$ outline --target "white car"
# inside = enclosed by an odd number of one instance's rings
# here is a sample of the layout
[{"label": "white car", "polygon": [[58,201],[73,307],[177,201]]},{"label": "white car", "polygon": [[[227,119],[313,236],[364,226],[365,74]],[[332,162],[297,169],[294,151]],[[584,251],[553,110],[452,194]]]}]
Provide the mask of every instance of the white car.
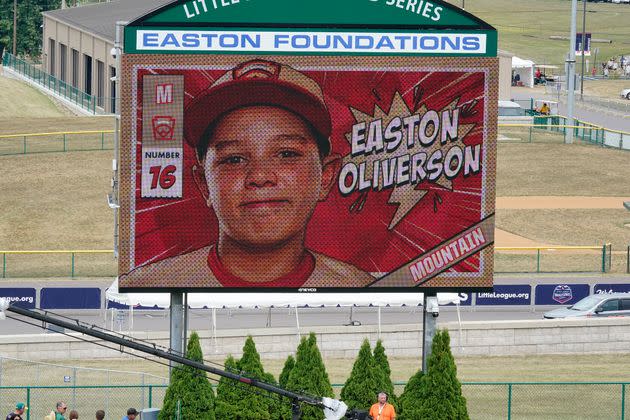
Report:
[{"label": "white car", "polygon": [[621,97],[626,99],[630,100],[630,88],[629,88],[621,91]]}]

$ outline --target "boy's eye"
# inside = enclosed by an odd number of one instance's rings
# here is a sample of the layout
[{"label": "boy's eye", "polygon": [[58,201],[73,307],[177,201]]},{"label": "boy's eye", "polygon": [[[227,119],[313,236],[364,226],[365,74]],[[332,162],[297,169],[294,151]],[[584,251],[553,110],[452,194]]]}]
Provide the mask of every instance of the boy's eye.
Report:
[{"label": "boy's eye", "polygon": [[284,151],[280,151],[279,156],[283,158],[287,158],[298,157],[302,155],[299,152],[291,150],[282,150]]},{"label": "boy's eye", "polygon": [[235,155],[237,156],[228,156],[224,158],[219,161],[219,164],[238,164],[244,162],[245,159],[241,156]]}]

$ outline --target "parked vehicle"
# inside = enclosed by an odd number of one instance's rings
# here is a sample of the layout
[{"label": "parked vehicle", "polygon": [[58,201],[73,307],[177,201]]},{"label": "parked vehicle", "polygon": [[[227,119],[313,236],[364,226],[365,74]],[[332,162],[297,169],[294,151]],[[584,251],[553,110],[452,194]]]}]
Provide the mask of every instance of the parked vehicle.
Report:
[{"label": "parked vehicle", "polygon": [[531,115],[527,115],[527,111],[521,107],[518,103],[511,101],[498,100],[498,117],[499,123],[508,124],[533,124],[533,118]]},{"label": "parked vehicle", "polygon": [[626,99],[630,100],[630,88],[629,88],[621,91],[621,97]]},{"label": "parked vehicle", "polygon": [[571,318],[602,317],[613,317],[630,316],[630,293],[603,293],[589,296],[579,301],[575,304],[566,308],[557,309],[544,313],[544,318],[548,319]]}]

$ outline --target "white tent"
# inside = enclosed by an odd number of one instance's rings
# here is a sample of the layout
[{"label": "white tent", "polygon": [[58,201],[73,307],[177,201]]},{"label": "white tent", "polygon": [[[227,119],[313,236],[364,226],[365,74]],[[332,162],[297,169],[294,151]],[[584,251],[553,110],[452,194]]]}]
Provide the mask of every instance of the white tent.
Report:
[{"label": "white tent", "polygon": [[526,60],[515,56],[512,56],[512,69],[513,77],[517,74],[520,76],[520,80],[524,86],[532,88],[534,85],[534,62],[530,60]]},{"label": "white tent", "polygon": [[[423,302],[423,293],[417,293],[188,293],[188,307],[193,308],[206,308],[210,309],[223,308],[256,308],[260,309],[273,308],[363,306],[369,307],[408,306],[420,306]],[[118,279],[106,290],[106,300],[125,305],[134,306],[168,308],[170,304],[170,295],[166,293],[118,293]],[[439,304],[459,303],[462,299],[457,293],[438,293],[438,300]]]},{"label": "white tent", "polygon": [[[187,301],[189,308],[206,308],[212,310],[212,331],[216,343],[216,309],[254,309],[293,308],[295,313],[297,333],[300,333],[298,308],[333,307],[376,307],[378,315],[378,331],[380,337],[381,325],[381,307],[404,306],[421,306],[423,302],[423,293],[417,293],[211,293],[187,293]],[[133,328],[133,307],[151,307],[168,308],[170,304],[170,295],[166,293],[119,293],[117,278],[106,291],[106,306],[110,301],[130,306],[130,327]],[[459,303],[464,299],[456,293],[437,293],[438,304],[445,305],[452,303],[457,304],[459,313]]]}]

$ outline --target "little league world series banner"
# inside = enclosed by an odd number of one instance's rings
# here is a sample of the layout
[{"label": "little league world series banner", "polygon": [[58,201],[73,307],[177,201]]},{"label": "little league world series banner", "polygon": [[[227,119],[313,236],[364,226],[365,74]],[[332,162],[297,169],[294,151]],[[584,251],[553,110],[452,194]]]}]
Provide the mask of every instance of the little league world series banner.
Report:
[{"label": "little league world series banner", "polygon": [[[222,32],[215,29],[144,27],[127,33],[122,64],[124,93],[122,103],[120,288],[127,290],[272,290],[330,291],[348,289],[481,290],[491,287],[493,266],[497,91],[498,66],[492,34],[388,32],[357,34],[345,29],[327,32],[255,30]],[[454,8],[435,1],[425,20],[434,21],[449,15]],[[203,14],[202,3],[178,3],[166,12],[173,13],[185,6],[190,19]]]}]

